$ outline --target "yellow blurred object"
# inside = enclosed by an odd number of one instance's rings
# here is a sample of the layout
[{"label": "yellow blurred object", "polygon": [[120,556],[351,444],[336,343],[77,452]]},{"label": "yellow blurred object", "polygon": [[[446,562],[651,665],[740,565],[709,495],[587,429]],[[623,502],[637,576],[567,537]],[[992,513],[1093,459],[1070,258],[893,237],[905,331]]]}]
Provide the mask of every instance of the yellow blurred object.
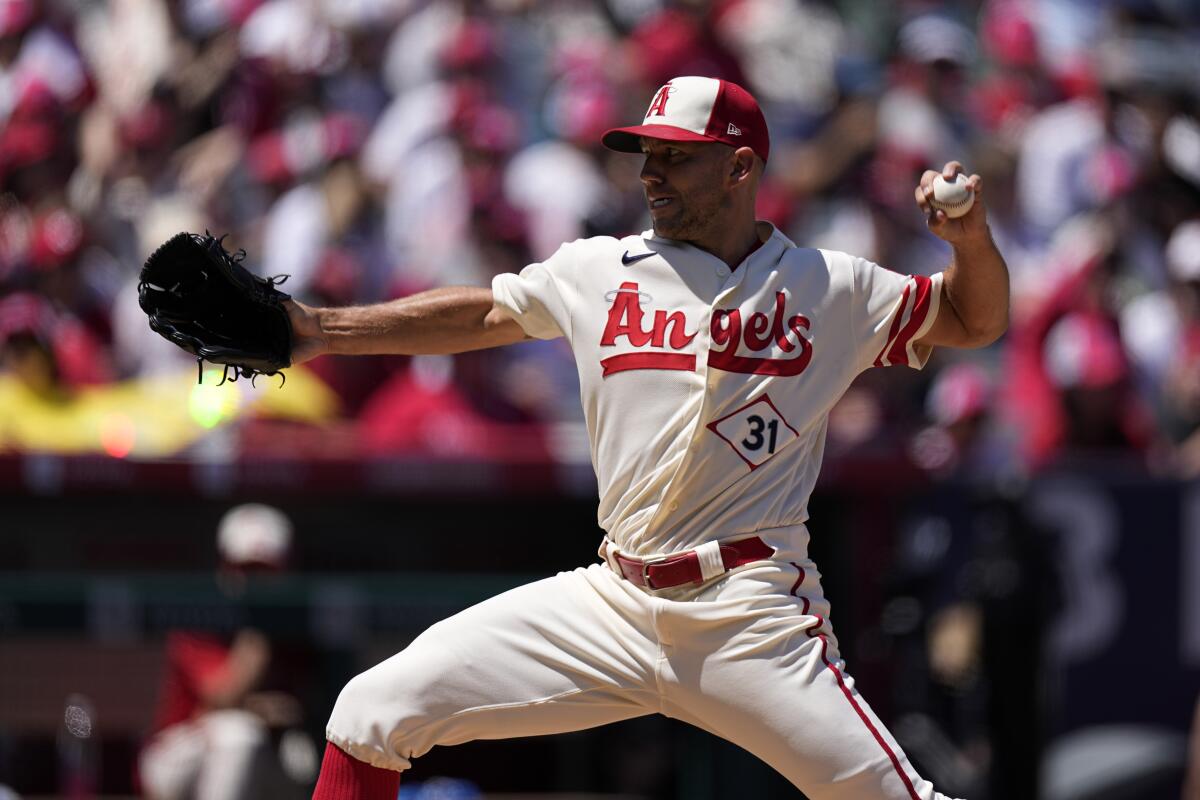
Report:
[{"label": "yellow blurred object", "polygon": [[333,391],[304,367],[289,368],[286,383],[280,387],[278,378],[261,378],[254,387],[248,380],[228,381],[220,386],[221,370],[206,370],[202,385],[196,385],[193,371],[82,389],[71,394],[49,395],[38,393],[11,375],[0,374],[0,450],[22,450],[62,453],[106,453],[115,457],[153,458],[177,454],[213,430],[240,418],[260,416],[318,424],[337,418],[340,403]]},{"label": "yellow blurred object", "polygon": [[193,420],[206,429],[213,429],[224,420],[231,418],[237,414],[242,398],[242,393],[237,384],[221,383],[222,371],[210,369],[203,373],[202,382],[192,386],[188,399],[188,408]]}]

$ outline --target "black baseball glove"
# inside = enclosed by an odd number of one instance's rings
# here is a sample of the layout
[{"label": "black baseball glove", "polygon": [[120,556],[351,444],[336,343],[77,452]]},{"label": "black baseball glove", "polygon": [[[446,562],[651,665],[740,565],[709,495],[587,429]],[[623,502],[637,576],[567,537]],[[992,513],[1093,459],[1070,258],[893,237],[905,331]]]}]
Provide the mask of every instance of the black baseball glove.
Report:
[{"label": "black baseball glove", "polygon": [[140,273],[139,304],[149,318],[150,327],[165,338],[197,357],[201,376],[203,360],[225,365],[222,384],[233,370],[233,381],[241,376],[255,379],[260,374],[274,375],[291,364],[292,330],[283,301],[290,297],[274,287],[288,276],[264,279],[254,275],[241,265],[245,251],[230,254],[222,245],[222,239],[181,232],[160,246],[146,261]]}]

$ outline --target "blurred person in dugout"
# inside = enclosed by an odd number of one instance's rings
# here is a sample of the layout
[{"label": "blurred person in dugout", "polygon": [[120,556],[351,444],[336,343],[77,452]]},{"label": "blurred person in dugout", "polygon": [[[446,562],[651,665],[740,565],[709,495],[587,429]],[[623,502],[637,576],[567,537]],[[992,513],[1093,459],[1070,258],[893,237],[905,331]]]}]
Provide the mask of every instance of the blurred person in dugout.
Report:
[{"label": "blurred person in dugout", "polygon": [[[242,800],[302,797],[299,788],[307,776],[294,774],[286,759],[281,761],[274,746],[272,732],[291,728],[299,722],[301,706],[293,694],[274,689],[272,664],[285,661],[263,633],[241,623],[226,632],[203,630],[174,630],[167,634],[164,675],[154,731],[139,758],[139,775],[145,796],[154,800]],[[293,525],[280,510],[262,504],[244,504],[226,512],[218,527],[218,584],[222,593],[235,602],[258,575],[280,573],[287,567]]]}]

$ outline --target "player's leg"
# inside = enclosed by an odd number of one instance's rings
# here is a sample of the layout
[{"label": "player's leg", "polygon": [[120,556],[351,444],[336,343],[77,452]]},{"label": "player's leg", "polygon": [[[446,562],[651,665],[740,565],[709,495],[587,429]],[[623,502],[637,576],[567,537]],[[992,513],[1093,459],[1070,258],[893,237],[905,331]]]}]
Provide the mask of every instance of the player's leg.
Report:
[{"label": "player's leg", "polygon": [[[653,668],[657,651],[648,611],[650,598],[614,577],[604,566],[596,565],[513,589],[434,625],[399,654],[352,679],[341,692],[327,727],[328,742],[355,760],[383,770],[403,771],[414,759],[437,745],[451,745],[478,739],[495,739],[573,731],[659,711]],[[353,765],[334,752],[329,781]],[[319,782],[317,797],[347,797],[351,794],[323,793]]]},{"label": "player's leg", "polygon": [[238,709],[225,709],[204,714],[200,719],[206,742],[205,757],[197,779],[193,796],[194,800],[251,800],[264,795],[260,790],[267,759],[270,754],[267,731],[261,719],[252,713]]},{"label": "player's leg", "polygon": [[170,727],[156,736],[143,754],[139,764],[145,794],[154,800],[249,800],[267,795],[261,790],[271,771],[267,732],[260,718],[246,711],[237,709],[225,709],[206,713],[194,719]]},{"label": "player's leg", "polygon": [[672,672],[667,678],[668,712],[746,748],[779,771],[813,800],[945,800],[915,770],[892,736],[858,693],[840,658],[828,622],[828,610],[811,564],[803,577],[797,567],[774,562],[733,576],[691,601],[670,604],[674,612],[667,615],[680,629],[666,658]]},{"label": "player's leg", "polygon": [[151,800],[184,800],[192,791],[204,760],[206,748],[206,738],[201,726],[194,720],[171,726],[155,735],[141,755],[139,761],[140,778],[145,796]]}]

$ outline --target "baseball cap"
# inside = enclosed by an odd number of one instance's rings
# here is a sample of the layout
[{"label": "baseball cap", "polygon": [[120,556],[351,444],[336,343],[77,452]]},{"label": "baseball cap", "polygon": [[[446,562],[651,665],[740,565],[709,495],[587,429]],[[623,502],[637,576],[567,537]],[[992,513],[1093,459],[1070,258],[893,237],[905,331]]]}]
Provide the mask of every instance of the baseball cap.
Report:
[{"label": "baseball cap", "polygon": [[607,148],[620,152],[641,153],[640,136],[667,141],[718,142],[735,147],[749,146],[765,163],[769,153],[769,137],[765,119],[755,98],[739,85],[720,79],[692,76],[673,78],[657,90],[641,125],[610,129],[604,133],[601,140]]},{"label": "baseball cap", "polygon": [[218,551],[222,559],[230,564],[241,565],[257,564],[268,566],[281,566],[286,562],[291,546],[293,531],[291,521],[279,509],[260,503],[247,503],[233,508],[223,516],[218,528]]},{"label": "baseball cap", "polygon": [[975,37],[968,28],[957,21],[934,11],[917,16],[903,25],[897,35],[900,52],[909,59],[920,64],[933,64],[943,61],[965,67],[974,61],[976,52]]}]

